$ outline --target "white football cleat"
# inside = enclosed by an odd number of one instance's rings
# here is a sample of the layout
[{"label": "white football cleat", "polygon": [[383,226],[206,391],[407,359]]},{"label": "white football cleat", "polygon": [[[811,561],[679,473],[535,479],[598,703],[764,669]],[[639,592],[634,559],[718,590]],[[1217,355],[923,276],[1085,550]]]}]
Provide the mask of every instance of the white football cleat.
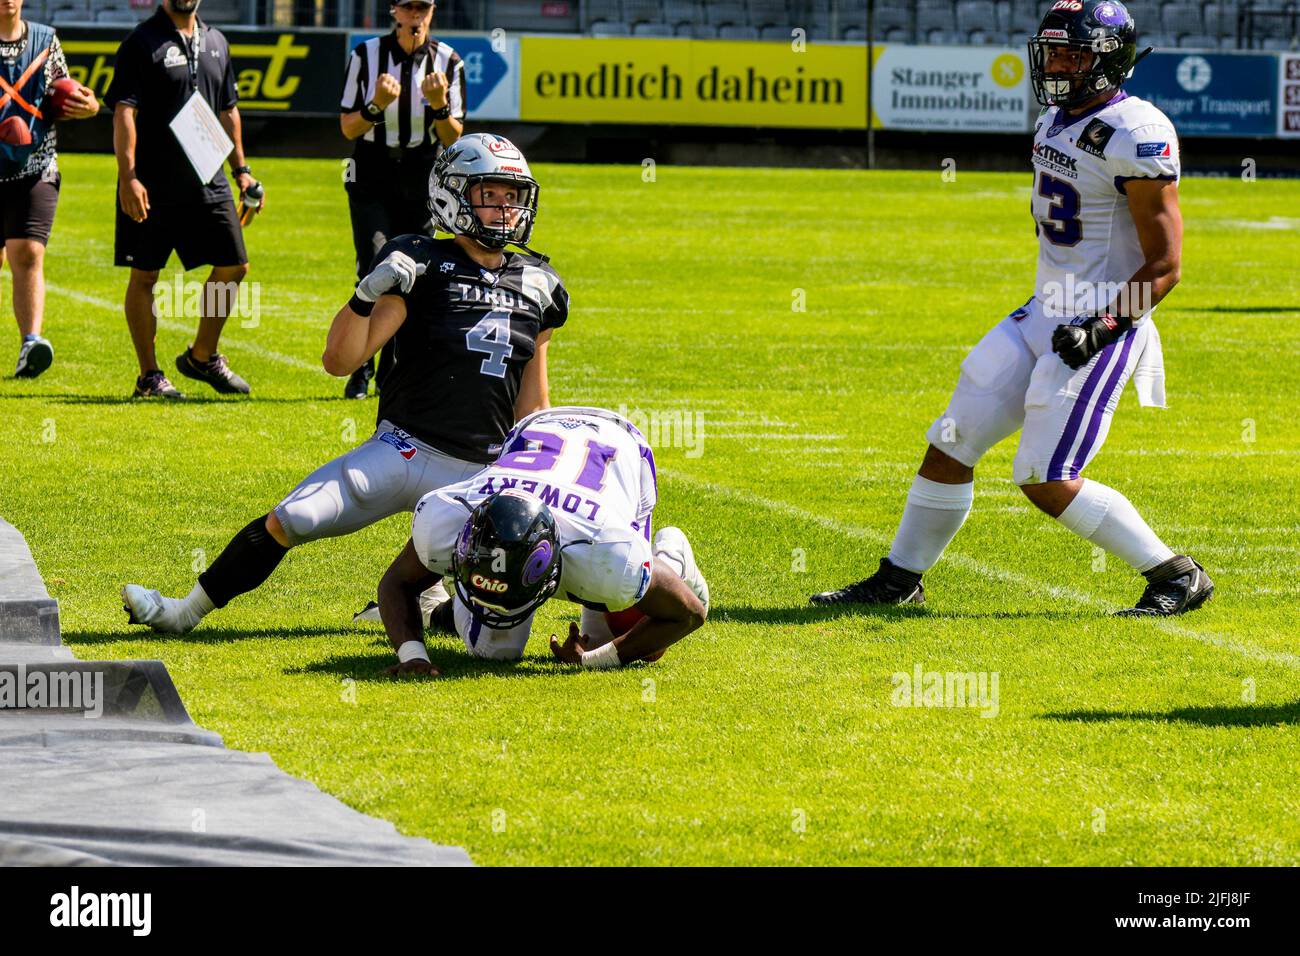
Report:
[{"label": "white football cleat", "polygon": [[199,616],[186,609],[184,600],[164,597],[156,590],[147,589],[139,585],[129,584],[122,588],[121,595],[130,623],[147,625],[157,632],[179,634],[191,630],[199,621]]},{"label": "white football cleat", "polygon": [[434,610],[439,606],[449,600],[450,596],[442,580],[440,580],[420,595],[418,601],[420,608],[422,623],[427,630],[431,625],[431,617]]},{"label": "white football cleat", "polygon": [[353,621],[364,621],[378,623],[382,623],[377,602],[371,600],[364,609],[358,612],[353,615]]},{"label": "white football cleat", "polygon": [[[422,623],[426,629],[430,627],[431,615],[435,609],[451,598],[441,580],[420,595],[418,600],[420,608]],[[371,600],[363,610],[354,614],[353,621],[367,621],[377,623],[382,623],[379,611],[378,604]]]},{"label": "white football cleat", "polygon": [[710,602],[710,597],[708,585],[696,564],[691,546],[684,533],[678,527],[668,526],[660,529],[654,536],[653,547],[654,555],[665,559],[674,570],[678,570],[683,580],[701,601],[707,614]]}]

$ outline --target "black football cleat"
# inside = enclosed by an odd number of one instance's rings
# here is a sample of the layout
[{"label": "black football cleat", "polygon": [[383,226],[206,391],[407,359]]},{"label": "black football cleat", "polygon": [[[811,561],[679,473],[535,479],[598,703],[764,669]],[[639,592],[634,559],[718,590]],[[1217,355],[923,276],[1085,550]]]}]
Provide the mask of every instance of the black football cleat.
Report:
[{"label": "black football cleat", "polygon": [[900,605],[924,603],[924,590],[921,580],[922,575],[893,565],[887,558],[882,558],[878,570],[870,577],[837,590],[815,594],[810,597],[811,603],[818,605],[860,604]]},{"label": "black football cleat", "polygon": [[162,398],[172,400],[179,400],[184,399],[184,394],[177,390],[161,371],[155,369],[138,378],[135,387],[132,398]]},{"label": "black football cleat", "polygon": [[368,396],[369,384],[374,375],[374,370],[371,363],[367,362],[351,374],[345,386],[344,397],[350,399],[364,399]]},{"label": "black football cleat", "polygon": [[207,383],[217,392],[223,394],[249,394],[250,390],[248,383],[230,369],[225,357],[219,353],[213,353],[208,361],[200,362],[193,357],[191,347],[176,358],[176,366],[179,372],[187,377]]},{"label": "black football cleat", "polygon": [[1213,595],[1214,587],[1212,580],[1201,566],[1188,556],[1178,555],[1145,572],[1148,583],[1141,597],[1134,607],[1116,612],[1116,616],[1127,617],[1156,616],[1173,616],[1196,610]]}]

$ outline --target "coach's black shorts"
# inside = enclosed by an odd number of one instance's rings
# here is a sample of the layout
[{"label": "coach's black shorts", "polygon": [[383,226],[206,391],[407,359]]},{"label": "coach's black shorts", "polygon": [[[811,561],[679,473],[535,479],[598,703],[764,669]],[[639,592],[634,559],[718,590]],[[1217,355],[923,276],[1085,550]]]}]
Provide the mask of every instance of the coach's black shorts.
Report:
[{"label": "coach's black shorts", "polygon": [[34,240],[47,245],[52,229],[62,178],[57,174],[49,181],[39,175],[8,181],[0,182],[0,207],[3,211],[3,240]]},{"label": "coach's black shorts", "polygon": [[224,267],[246,264],[248,260],[240,224],[232,200],[214,204],[159,205],[151,208],[144,222],[136,223],[122,211],[119,199],[116,209],[115,264],[148,272],[160,271],[165,265],[174,249],[186,271],[204,265]]}]

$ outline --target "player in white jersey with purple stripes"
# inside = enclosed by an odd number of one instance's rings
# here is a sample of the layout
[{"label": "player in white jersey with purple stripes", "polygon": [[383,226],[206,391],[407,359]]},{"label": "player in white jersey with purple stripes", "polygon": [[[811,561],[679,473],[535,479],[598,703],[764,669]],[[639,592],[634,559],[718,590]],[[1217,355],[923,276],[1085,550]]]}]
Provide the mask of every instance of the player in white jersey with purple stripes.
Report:
[{"label": "player in white jersey with purple stripes", "polygon": [[[454,586],[454,597],[432,612],[432,625],[459,634],[472,656],[513,661],[521,658],[537,608],[556,594],[584,607],[581,628],[573,624],[568,641],[552,640],[552,650],[560,660],[600,668],[658,657],[669,646],[703,624],[709,603],[708,587],[695,564],[691,547],[679,528],[664,528],[652,536],[652,515],[658,496],[653,452],[637,428],[614,412],[594,408],[558,407],[537,412],[518,423],[505,440],[499,459],[471,478],[426,494],[416,507],[410,540],[380,583],[378,611],[400,660],[393,672],[437,673],[424,647],[418,595],[444,575]],[[623,634],[614,636],[605,625],[605,614],[634,607],[645,616]]]},{"label": "player in white jersey with purple stripes", "polygon": [[1077,534],[1125,561],[1148,579],[1142,598],[1123,614],[1168,616],[1196,609],[1213,593],[1213,584],[1202,567],[1188,556],[1175,554],[1146,523],[1124,494],[1080,475],[1104,443],[1121,391],[1132,377],[1141,404],[1164,406],[1163,367],[1153,310],[1179,280],[1182,222],[1178,204],[1179,152],[1176,131],[1161,110],[1121,89],[1138,59],[1133,19],[1117,0],[1056,0],[1029,45],[1032,81],[1043,110],[1034,137],[1032,209],[1040,248],[1034,295],[989,331],[962,363],[959,381],[947,409],[926,432],[930,446],[912,486],[891,551],[871,578],[811,598],[815,604],[923,602],[922,574],[935,564],[972,509],[974,466],[993,445],[1020,430],[1012,478],[1036,506]]}]

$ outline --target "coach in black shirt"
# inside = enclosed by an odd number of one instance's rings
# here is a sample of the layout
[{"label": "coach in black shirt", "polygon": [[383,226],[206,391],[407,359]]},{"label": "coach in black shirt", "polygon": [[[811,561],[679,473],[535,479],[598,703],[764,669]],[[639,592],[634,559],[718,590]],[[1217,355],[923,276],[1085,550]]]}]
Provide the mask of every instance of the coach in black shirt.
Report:
[{"label": "coach in black shirt", "polygon": [[[429,36],[435,6],[425,0],[396,0],[390,5],[395,27],[389,34],[359,44],[349,56],[341,101],[341,128],[345,137],[356,142],[347,185],[358,280],[368,274],[377,251],[399,235],[425,232],[429,221],[428,196],[430,174],[440,151],[462,135],[465,112],[465,82],[463,62],[451,46]],[[373,359],[352,374],[345,388],[346,397],[366,397]],[[388,343],[381,354],[377,383],[381,386],[392,361],[394,343]]]},{"label": "coach in black shirt", "polygon": [[166,0],[153,16],[139,25],[120,45],[107,101],[114,110],[114,144],[119,168],[115,263],[131,270],[125,305],[126,317],[141,369],[134,396],[182,398],[159,368],[155,351],[154,285],[174,249],[186,271],[205,264],[213,267],[205,286],[201,316],[193,344],[175,360],[178,372],[206,383],[221,393],[248,393],[249,385],[231,370],[216,347],[239,284],[248,271],[247,256],[229,182],[220,169],[209,182],[201,182],[169,124],[197,92],[217,116],[234,145],[229,162],[242,194],[254,181],[244,159],[234,71],[226,37],[197,18],[198,0]]}]

